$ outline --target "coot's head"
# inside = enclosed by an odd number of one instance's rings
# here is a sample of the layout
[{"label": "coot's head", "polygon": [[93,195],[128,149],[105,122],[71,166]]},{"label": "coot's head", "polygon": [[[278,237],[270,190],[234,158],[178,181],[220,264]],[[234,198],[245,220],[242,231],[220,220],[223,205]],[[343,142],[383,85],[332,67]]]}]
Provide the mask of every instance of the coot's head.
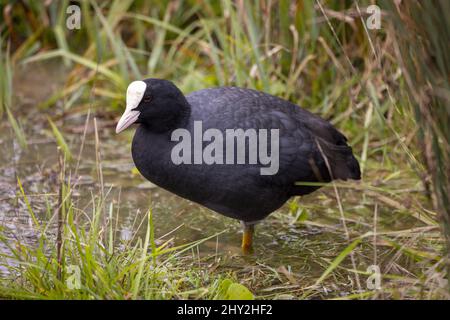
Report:
[{"label": "coot's head", "polygon": [[183,120],[189,115],[190,108],[188,103],[181,91],[171,82],[166,80],[149,78],[142,81],[134,81],[128,86],[126,96],[126,108],[116,127],[116,134],[124,130],[134,123],[139,123],[156,132],[163,132],[179,126]]}]

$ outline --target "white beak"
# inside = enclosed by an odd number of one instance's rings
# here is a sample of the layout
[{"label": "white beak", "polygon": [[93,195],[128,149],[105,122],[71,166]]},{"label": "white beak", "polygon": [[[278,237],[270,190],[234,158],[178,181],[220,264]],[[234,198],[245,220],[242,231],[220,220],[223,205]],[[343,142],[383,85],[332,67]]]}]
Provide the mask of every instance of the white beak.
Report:
[{"label": "white beak", "polygon": [[116,129],[116,133],[119,133],[127,128],[131,125],[139,118],[140,112],[134,109],[139,105],[144,95],[147,86],[145,82],[141,81],[133,81],[128,87],[126,97],[126,107],[125,111],[117,124]]},{"label": "white beak", "polygon": [[126,110],[122,116],[117,124],[116,129],[116,133],[119,133],[127,128],[131,125],[138,119],[140,112],[131,110]]}]

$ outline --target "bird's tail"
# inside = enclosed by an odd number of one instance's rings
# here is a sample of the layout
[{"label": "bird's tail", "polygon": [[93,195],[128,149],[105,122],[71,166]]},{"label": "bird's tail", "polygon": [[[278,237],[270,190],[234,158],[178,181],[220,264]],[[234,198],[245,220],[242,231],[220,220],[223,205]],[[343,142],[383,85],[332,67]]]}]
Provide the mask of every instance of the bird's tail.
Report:
[{"label": "bird's tail", "polygon": [[347,170],[346,170],[345,174],[342,175],[338,173],[337,178],[345,180],[348,179],[356,180],[360,180],[361,179],[361,175],[360,166],[357,160],[352,153],[351,155],[347,156],[345,165]]},{"label": "bird's tail", "polygon": [[326,166],[331,173],[331,178],[334,179],[349,180],[347,179],[357,180],[361,180],[361,173],[359,164],[352,151],[352,148],[346,144],[337,145],[321,141],[319,145],[320,152],[325,159]]}]

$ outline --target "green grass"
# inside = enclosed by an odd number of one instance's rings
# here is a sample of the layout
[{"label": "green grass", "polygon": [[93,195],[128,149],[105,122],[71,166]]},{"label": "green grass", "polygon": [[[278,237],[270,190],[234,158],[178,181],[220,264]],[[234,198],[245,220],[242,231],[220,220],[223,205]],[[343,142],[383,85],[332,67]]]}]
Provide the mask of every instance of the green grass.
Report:
[{"label": "green grass", "polygon": [[[58,245],[49,229],[50,225],[35,225],[40,236],[35,247],[3,236],[0,240],[9,248],[10,254],[2,254],[2,258],[9,261],[8,269],[9,277],[3,280],[0,287],[0,297],[8,299],[144,299],[202,298],[211,299],[218,294],[218,287],[224,279],[218,276],[211,276],[200,268],[185,269],[184,265],[190,261],[183,253],[192,249],[209,238],[176,247],[169,247],[167,242],[157,245],[154,236],[150,210],[142,224],[147,232],[144,239],[139,238],[133,242],[122,242],[119,250],[115,238],[118,233],[114,228],[114,216],[116,209],[112,204],[105,209],[101,199],[93,197],[92,207],[85,211],[75,208],[69,199],[65,199],[62,228],[62,243]],[[103,219],[107,208],[107,218]]]},{"label": "green grass", "polygon": [[[84,191],[71,179],[61,179],[58,187],[60,199],[47,207],[47,212],[35,212],[34,198],[42,197],[39,193],[27,192],[27,184],[19,184],[15,201],[25,200],[28,214],[33,218],[37,242],[33,246],[11,238],[5,227],[0,234],[11,253],[1,261],[10,272],[0,291],[2,298],[103,298],[107,299],[160,298],[204,298],[225,297],[236,291],[226,278],[244,285],[260,298],[449,298],[445,286],[445,248],[437,209],[429,199],[429,165],[422,159],[423,144],[416,126],[421,122],[410,94],[411,85],[401,72],[394,31],[388,28],[388,20],[383,17],[381,30],[366,30],[358,14],[372,1],[297,1],[257,1],[242,7],[229,0],[213,2],[179,1],[114,1],[81,1],[82,21],[80,30],[66,30],[65,25],[65,1],[39,2],[26,1],[13,4],[2,26],[0,69],[8,76],[1,78],[1,108],[16,140],[25,149],[27,145],[23,124],[33,122],[18,104],[21,88],[14,85],[13,75],[20,67],[32,70],[34,65],[58,59],[66,64],[67,75],[64,85],[33,105],[32,110],[44,111],[48,131],[68,160],[80,154],[76,161],[60,165],[57,170],[63,177],[77,171],[86,137],[95,141],[95,190],[91,191],[89,205],[80,207],[73,199],[73,190]],[[193,255],[205,239],[177,246],[158,238],[151,217],[161,213],[156,205],[142,220],[143,230],[137,229],[130,243],[122,243],[117,237],[118,199],[111,199],[103,179],[98,135],[73,136],[65,120],[95,114],[97,122],[116,119],[123,108],[124,93],[128,82],[146,77],[158,77],[172,80],[186,93],[209,86],[232,85],[254,88],[288,99],[328,119],[348,137],[362,168],[363,178],[361,184],[337,183],[303,199],[294,199],[288,207],[273,214],[260,229],[260,242],[268,244],[275,239],[281,252],[260,245],[257,257],[247,260],[241,257],[204,257]],[[380,265],[384,284],[381,290],[366,289],[367,267],[372,264]],[[68,290],[69,266],[79,265],[82,285],[80,290]],[[237,232],[222,227],[212,234]],[[320,230],[321,236],[308,235],[310,228]],[[300,238],[295,235],[298,230],[307,234]],[[188,212],[189,217],[198,217],[194,212]]]}]

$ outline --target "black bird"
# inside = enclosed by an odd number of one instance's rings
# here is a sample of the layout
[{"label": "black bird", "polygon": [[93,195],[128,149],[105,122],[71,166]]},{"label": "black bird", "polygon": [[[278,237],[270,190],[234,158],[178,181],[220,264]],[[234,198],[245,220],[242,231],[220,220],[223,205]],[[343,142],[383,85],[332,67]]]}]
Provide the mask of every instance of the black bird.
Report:
[{"label": "black bird", "polygon": [[[251,251],[254,225],[280,207],[292,196],[309,194],[320,187],[316,184],[296,184],[296,182],[329,182],[335,179],[360,179],[360,169],[345,136],[325,120],[288,101],[259,91],[235,87],[221,87],[199,90],[186,96],[170,81],[152,78],[133,82],[127,88],[126,109],[117,125],[116,132],[119,133],[134,123],[139,124],[132,143],[132,157],[137,168],[144,177],[159,186],[182,197],[198,203],[223,215],[242,221],[244,228],[242,247],[245,254]],[[212,141],[216,143],[216,149],[209,154],[217,161],[211,163],[211,159],[202,159],[202,153]],[[180,143],[186,133],[194,136],[194,142],[181,152]],[[230,144],[231,151],[227,149],[228,138],[227,129],[238,133],[234,146]],[[273,156],[272,171],[263,173],[263,168],[268,169],[269,163],[258,153]],[[255,131],[260,142],[270,141],[265,154],[260,144],[254,145]],[[199,123],[202,131],[214,129],[198,143]],[[173,157],[176,149],[180,152],[175,154],[188,161],[181,162]],[[239,151],[244,152],[244,158],[239,159]],[[257,135],[266,129],[266,135]],[[239,144],[238,139],[245,142]]]}]

